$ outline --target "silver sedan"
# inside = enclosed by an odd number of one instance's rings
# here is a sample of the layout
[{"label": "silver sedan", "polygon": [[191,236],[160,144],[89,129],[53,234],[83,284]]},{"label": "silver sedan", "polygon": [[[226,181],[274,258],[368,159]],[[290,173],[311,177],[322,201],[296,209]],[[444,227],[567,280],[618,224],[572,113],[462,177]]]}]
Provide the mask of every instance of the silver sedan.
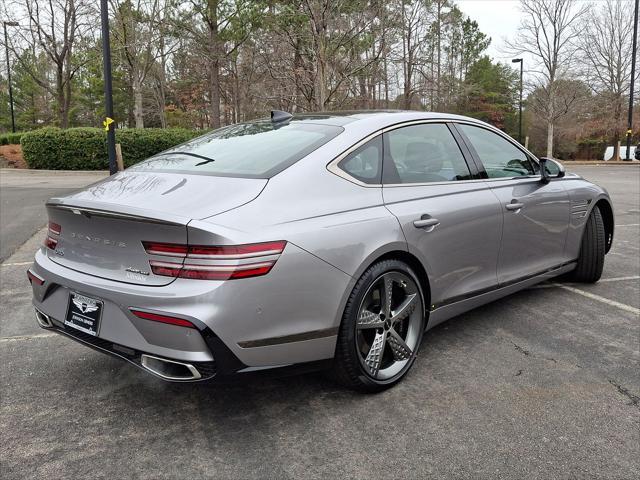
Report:
[{"label": "silver sedan", "polygon": [[29,272],[38,324],[89,346],[124,359],[158,377],[172,381],[199,381],[269,369],[300,370],[327,368],[346,386],[365,391],[381,391],[402,379],[415,361],[425,331],[454,316],[562,273],[582,282],[597,282],[612,241],[614,224],[611,201],[604,189],[566,171],[553,159],[537,158],[501,131],[471,118],[425,112],[352,112],[293,116],[276,110],[270,119],[228,126],[166,151],[81,191],[48,201],[49,232]]}]

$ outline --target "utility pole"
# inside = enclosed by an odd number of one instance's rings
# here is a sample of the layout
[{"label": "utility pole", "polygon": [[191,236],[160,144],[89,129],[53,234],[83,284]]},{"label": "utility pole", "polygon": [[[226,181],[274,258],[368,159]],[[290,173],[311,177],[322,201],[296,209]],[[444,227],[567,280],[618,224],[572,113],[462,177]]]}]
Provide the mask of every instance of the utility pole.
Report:
[{"label": "utility pole", "polygon": [[512,63],[520,63],[520,80],[519,103],[519,127],[518,140],[521,145],[522,143],[522,114],[523,92],[523,58],[512,59]]},{"label": "utility pole", "polygon": [[631,160],[630,150],[631,152],[631,139],[632,135],[634,92],[635,74],[637,50],[638,21],[639,7],[640,0],[635,0],[634,24],[634,28],[632,50],[632,57],[631,78],[629,102],[628,123],[628,128],[626,134],[626,160]]},{"label": "utility pole", "polygon": [[3,21],[4,35],[5,45],[6,51],[7,75],[9,96],[11,117],[12,131],[14,134],[16,130],[12,89],[11,75],[11,71],[9,57],[9,50],[8,41],[7,26],[19,26],[18,22],[11,22]]},{"label": "utility pole", "polygon": [[117,172],[117,168],[115,146],[115,123],[113,117],[112,80],[110,43],[108,9],[108,0],[101,0],[100,4],[101,8],[101,21],[102,33],[103,55],[104,86],[105,94],[105,111],[106,117],[103,123],[107,134],[107,147],[109,162],[109,170],[111,175]]}]

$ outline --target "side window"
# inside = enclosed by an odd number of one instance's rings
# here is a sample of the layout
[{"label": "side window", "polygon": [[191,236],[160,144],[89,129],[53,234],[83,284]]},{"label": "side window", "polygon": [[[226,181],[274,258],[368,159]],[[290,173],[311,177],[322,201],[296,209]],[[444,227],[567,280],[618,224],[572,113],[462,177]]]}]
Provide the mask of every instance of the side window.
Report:
[{"label": "side window", "polygon": [[382,146],[382,136],[380,135],[359,147],[348,155],[338,163],[339,168],[358,180],[364,183],[371,184],[381,184]]},{"label": "side window", "polygon": [[483,128],[462,124],[457,125],[470,140],[485,168],[485,170],[489,178],[497,178],[524,176],[536,174],[529,158],[525,153],[510,142],[495,133]]},{"label": "side window", "polygon": [[471,179],[471,174],[462,153],[453,136],[445,124],[430,123],[409,126],[392,130],[384,134],[385,154],[385,183],[403,183],[401,184],[440,182]]}]

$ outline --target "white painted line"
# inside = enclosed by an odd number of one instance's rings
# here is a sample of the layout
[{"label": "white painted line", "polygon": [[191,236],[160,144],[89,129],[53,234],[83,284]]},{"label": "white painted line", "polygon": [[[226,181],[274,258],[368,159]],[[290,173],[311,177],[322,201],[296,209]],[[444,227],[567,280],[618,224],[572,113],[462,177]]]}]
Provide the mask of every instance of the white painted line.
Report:
[{"label": "white painted line", "polygon": [[640,315],[640,309],[635,307],[612,300],[566,285],[556,284],[558,287],[596,301],[606,304],[637,315]]},{"label": "white painted line", "polygon": [[626,277],[621,277],[609,278],[601,279],[597,282],[599,283],[606,282],[621,281],[632,280],[636,280],[640,279],[640,276],[628,276]]},{"label": "white painted line", "polygon": [[[622,281],[636,280],[640,280],[640,276],[627,276],[625,277],[617,277],[600,279],[597,283],[602,283]],[[544,283],[527,288],[530,290],[533,289],[538,289],[557,288],[563,285],[578,285],[580,284],[570,283],[563,284],[555,283]]]},{"label": "white painted line", "polygon": [[4,263],[0,265],[2,267],[21,266],[31,265],[34,262],[32,261],[30,261],[28,262],[7,263]]},{"label": "white painted line", "polygon": [[616,228],[621,227],[633,227],[640,226],[640,224],[622,224],[620,225],[615,225]]},{"label": "white painted line", "polygon": [[22,335],[6,337],[0,337],[0,342],[6,342],[17,341],[37,339],[58,336],[58,334],[54,333],[39,333],[41,334],[27,335]]}]

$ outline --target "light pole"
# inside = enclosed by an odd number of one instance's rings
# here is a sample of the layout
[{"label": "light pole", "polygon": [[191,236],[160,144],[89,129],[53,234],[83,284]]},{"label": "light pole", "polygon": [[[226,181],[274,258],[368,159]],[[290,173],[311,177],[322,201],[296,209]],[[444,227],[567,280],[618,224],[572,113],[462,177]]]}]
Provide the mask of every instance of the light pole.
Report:
[{"label": "light pole", "polygon": [[117,172],[115,145],[115,124],[113,118],[112,82],[111,61],[110,44],[108,10],[108,0],[101,0],[101,23],[102,33],[103,55],[104,88],[105,92],[105,112],[106,118],[104,122],[105,128],[107,132],[107,149],[109,161],[109,168],[111,176]]},{"label": "light pole", "polygon": [[630,87],[629,107],[628,116],[628,128],[626,134],[626,160],[631,160],[631,154],[630,156],[631,147],[632,125],[634,94],[635,73],[636,63],[637,41],[638,30],[639,0],[635,0],[634,27],[632,50],[631,80]]},{"label": "light pole", "polygon": [[8,86],[12,127],[12,131],[14,134],[16,130],[15,125],[15,121],[13,100],[12,89],[11,76],[11,72],[9,60],[9,52],[8,41],[7,26],[20,26],[17,22],[4,21],[3,24],[4,32],[4,36],[6,51],[7,73]]},{"label": "light pole", "polygon": [[522,145],[522,110],[523,88],[523,58],[512,59],[512,63],[520,63],[520,81],[519,104],[519,127],[518,140]]}]

